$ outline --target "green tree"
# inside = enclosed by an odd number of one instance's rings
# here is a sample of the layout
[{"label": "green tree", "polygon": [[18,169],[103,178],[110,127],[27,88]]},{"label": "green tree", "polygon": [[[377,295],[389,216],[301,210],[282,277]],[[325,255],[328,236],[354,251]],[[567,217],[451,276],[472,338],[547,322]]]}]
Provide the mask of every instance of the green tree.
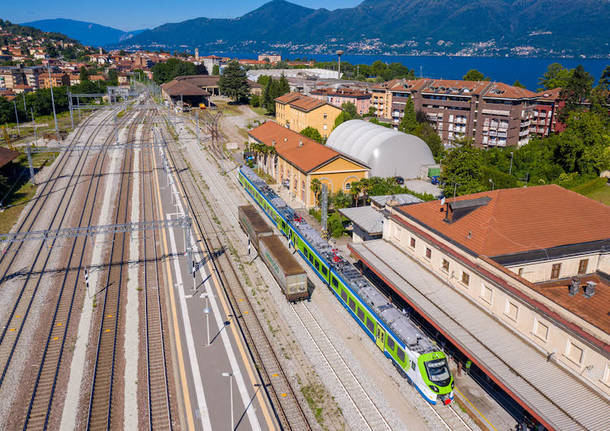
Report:
[{"label": "green tree", "polygon": [[315,201],[315,205],[319,205],[318,204],[320,200],[322,189],[322,184],[320,180],[318,179],[313,179],[310,184],[310,188],[313,193],[314,193]]},{"label": "green tree", "polygon": [[518,80],[516,80],[513,84],[513,86],[525,89],[526,88],[525,85],[524,85]]},{"label": "green tree", "polygon": [[463,80],[468,81],[489,81],[490,79],[489,77],[485,77],[484,74],[479,71],[475,69],[471,69],[463,76]]},{"label": "green tree", "polygon": [[424,140],[430,149],[434,157],[437,162],[443,156],[444,152],[444,147],[442,141],[440,137],[436,131],[427,121],[423,123],[419,123],[416,128],[414,134]]},{"label": "green tree", "polygon": [[220,76],[220,69],[219,65],[215,64],[214,66],[213,64],[212,75],[218,76],[219,74]]},{"label": "green tree", "polygon": [[310,126],[308,126],[299,133],[317,142],[321,143],[323,140],[323,138],[318,130]]},{"label": "green tree", "polygon": [[108,72],[107,79],[107,83],[112,86],[117,86],[118,84],[118,73],[117,69],[110,69]]},{"label": "green tree", "polygon": [[257,95],[252,95],[250,98],[249,102],[250,106],[255,107],[259,107],[261,102],[260,97]]},{"label": "green tree", "polygon": [[609,65],[605,67],[604,71],[603,71],[598,84],[601,89],[608,91],[610,90],[610,65]]},{"label": "green tree", "polygon": [[172,58],[163,63],[157,63],[152,67],[153,79],[159,85],[170,81],[178,76],[194,75],[197,71],[195,65],[192,63],[183,61],[175,58]]},{"label": "green tree", "polygon": [[233,61],[228,64],[220,78],[218,83],[221,94],[228,96],[236,102],[247,98],[249,91],[246,74],[245,70],[241,67],[237,61]]},{"label": "green tree", "polygon": [[565,105],[560,114],[560,121],[565,122],[570,112],[580,109],[582,109],[585,100],[590,96],[594,79],[592,75],[585,71],[582,65],[578,65],[574,70],[562,89],[561,96],[565,101]]},{"label": "green tree", "polygon": [[332,204],[335,209],[339,209],[351,207],[352,203],[352,196],[346,193],[342,190],[339,190],[331,199]]},{"label": "green tree", "polygon": [[343,224],[345,220],[339,213],[340,212],[336,211],[329,216],[327,229],[333,238],[339,238],[345,233],[345,229]]},{"label": "green tree", "polygon": [[567,83],[571,75],[572,75],[572,71],[563,67],[560,63],[553,63],[548,66],[547,70],[539,80],[539,84],[541,87],[539,90],[547,89],[548,90],[560,87],[564,87]]},{"label": "green tree", "polygon": [[349,114],[350,118],[350,119],[359,118],[359,116],[357,112],[357,108],[354,103],[350,102],[346,102],[341,105],[341,109],[348,114]]},{"label": "green tree", "polygon": [[410,134],[414,134],[417,130],[418,126],[416,115],[412,98],[409,97],[406,103],[404,110],[404,115],[399,124],[398,130],[404,133]]},{"label": "green tree", "polygon": [[89,81],[89,73],[85,66],[82,66],[80,69],[79,78],[81,82]]},{"label": "green tree", "polygon": [[275,97],[277,97],[281,96],[290,92],[290,86],[285,76],[284,77],[283,73],[278,82],[278,96]]},{"label": "green tree", "polygon": [[266,86],[271,79],[271,77],[267,75],[260,75],[257,80],[257,83],[262,85],[263,87],[267,87]]},{"label": "green tree", "polygon": [[348,112],[344,111],[342,111],[337,117],[335,120],[334,127],[335,128],[337,127],[344,122],[348,121],[353,119],[353,118]]},{"label": "green tree", "polygon": [[444,183],[443,191],[446,196],[453,196],[454,190],[456,191],[457,195],[461,195],[479,192],[485,189],[481,184],[481,166],[483,161],[480,150],[474,147],[470,141],[464,141],[461,145],[449,151],[443,159],[441,165],[441,182]]}]

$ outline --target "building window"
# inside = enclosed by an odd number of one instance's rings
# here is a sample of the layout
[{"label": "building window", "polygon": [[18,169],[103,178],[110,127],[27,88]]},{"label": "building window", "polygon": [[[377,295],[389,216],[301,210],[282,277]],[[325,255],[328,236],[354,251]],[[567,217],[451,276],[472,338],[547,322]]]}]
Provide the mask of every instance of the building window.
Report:
[{"label": "building window", "polygon": [[427,246],[425,255],[427,259],[431,259],[432,252],[430,248],[429,249]]},{"label": "building window", "polygon": [[324,113],[323,116],[324,119],[327,119],[328,116],[327,113]]},{"label": "building window", "polygon": [[518,317],[518,313],[519,309],[517,305],[513,302],[509,300],[507,300],[507,301],[504,313],[506,316],[515,321],[516,321]]},{"label": "building window", "polygon": [[544,341],[546,341],[548,337],[549,327],[545,324],[537,320],[535,320],[534,325],[534,335],[540,339]]},{"label": "building window", "polygon": [[551,279],[558,279],[560,274],[561,267],[561,263],[557,263],[552,265]]},{"label": "building window", "polygon": [[415,248],[416,242],[415,238],[411,237],[410,242],[410,246],[411,248]]},{"label": "building window", "polygon": [[462,276],[461,280],[464,285],[468,286],[469,284],[470,279],[470,275],[466,272],[462,272]]},{"label": "building window", "polygon": [[566,357],[571,361],[578,365],[582,364],[583,354],[584,352],[582,348],[576,345],[570,341],[568,341],[566,351]]},{"label": "building window", "polygon": [[602,381],[605,385],[610,386],[610,365],[606,365]]},{"label": "building window", "polygon": [[325,123],[323,126],[323,130],[327,130],[327,126]]},{"label": "building window", "polygon": [[347,191],[351,189],[351,183],[346,183],[345,186],[345,190]]},{"label": "building window", "polygon": [[491,288],[485,285],[483,285],[481,289],[480,298],[487,303],[490,304],[492,303],[492,298],[493,292]]},{"label": "building window", "polygon": [[448,272],[449,270],[449,261],[447,259],[443,259],[442,262],[442,267],[443,271]]},{"label": "building window", "polygon": [[588,259],[583,259],[579,261],[578,275],[586,274],[587,273],[588,263]]}]

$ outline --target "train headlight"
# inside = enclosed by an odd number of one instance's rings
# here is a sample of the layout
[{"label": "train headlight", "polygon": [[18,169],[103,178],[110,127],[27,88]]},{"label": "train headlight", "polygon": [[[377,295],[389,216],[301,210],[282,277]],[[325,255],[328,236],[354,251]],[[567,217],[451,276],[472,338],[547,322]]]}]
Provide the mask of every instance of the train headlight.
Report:
[{"label": "train headlight", "polygon": [[451,389],[453,390],[455,386],[455,384],[453,380],[451,383]]},{"label": "train headlight", "polygon": [[439,392],[439,388],[437,386],[433,385],[429,385],[430,389],[436,393],[438,393]]}]

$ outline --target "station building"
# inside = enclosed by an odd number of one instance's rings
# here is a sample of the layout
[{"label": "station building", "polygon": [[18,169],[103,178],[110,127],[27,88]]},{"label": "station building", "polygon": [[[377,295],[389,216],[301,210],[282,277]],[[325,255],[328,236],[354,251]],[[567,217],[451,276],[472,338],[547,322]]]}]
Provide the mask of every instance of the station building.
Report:
[{"label": "station building", "polygon": [[289,191],[290,195],[305,207],[310,208],[316,205],[314,193],[311,189],[312,180],[318,179],[322,184],[326,184],[330,195],[339,191],[349,192],[351,183],[369,177],[369,167],[361,162],[321,144],[271,121],[267,122],[249,131],[249,142],[263,144],[276,150],[272,153],[258,156],[257,165],[262,171],[273,178],[275,182]]},{"label": "station building", "polygon": [[607,430],[610,425],[610,256],[610,207],[555,185],[496,190],[447,200],[385,207],[382,239],[351,244],[350,250],[368,272],[422,316],[425,320],[547,429],[574,429]]}]

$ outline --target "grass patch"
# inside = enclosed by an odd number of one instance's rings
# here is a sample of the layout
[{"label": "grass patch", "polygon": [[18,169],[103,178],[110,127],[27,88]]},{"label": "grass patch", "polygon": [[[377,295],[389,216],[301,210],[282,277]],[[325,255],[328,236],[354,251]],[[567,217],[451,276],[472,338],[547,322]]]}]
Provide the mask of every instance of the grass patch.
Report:
[{"label": "grass patch", "polygon": [[571,190],[595,200],[599,201],[607,205],[610,205],[610,185],[608,185],[607,179],[598,177],[590,180],[586,182],[570,188]]},{"label": "grass patch", "polygon": [[261,178],[268,184],[276,184],[276,182],[274,178],[268,174],[263,171],[259,168],[260,169],[256,169],[256,171],[257,175]]},{"label": "grass patch", "polygon": [[[22,211],[27,204],[36,194],[37,187],[29,182],[29,169],[26,155],[23,154],[12,163],[15,165],[13,175],[8,179],[13,188],[6,196],[1,196],[0,199],[4,198],[3,203],[4,210],[0,216],[0,232],[9,232],[19,218]],[[36,153],[32,155],[32,163],[36,171],[46,165],[52,163],[57,155],[57,153]]]},{"label": "grass patch", "polygon": [[257,115],[264,116],[267,114],[267,110],[263,107],[254,107],[250,106],[250,108],[253,112],[257,114]]},{"label": "grass patch", "polygon": [[325,400],[325,393],[324,388],[320,387],[320,385],[313,384],[309,384],[301,387],[301,391],[307,402],[309,407],[318,423],[323,426],[324,422],[323,413],[323,408]]},{"label": "grass patch", "polygon": [[604,186],[586,194],[586,196],[590,198],[603,203],[610,206],[610,185],[604,185]]}]

